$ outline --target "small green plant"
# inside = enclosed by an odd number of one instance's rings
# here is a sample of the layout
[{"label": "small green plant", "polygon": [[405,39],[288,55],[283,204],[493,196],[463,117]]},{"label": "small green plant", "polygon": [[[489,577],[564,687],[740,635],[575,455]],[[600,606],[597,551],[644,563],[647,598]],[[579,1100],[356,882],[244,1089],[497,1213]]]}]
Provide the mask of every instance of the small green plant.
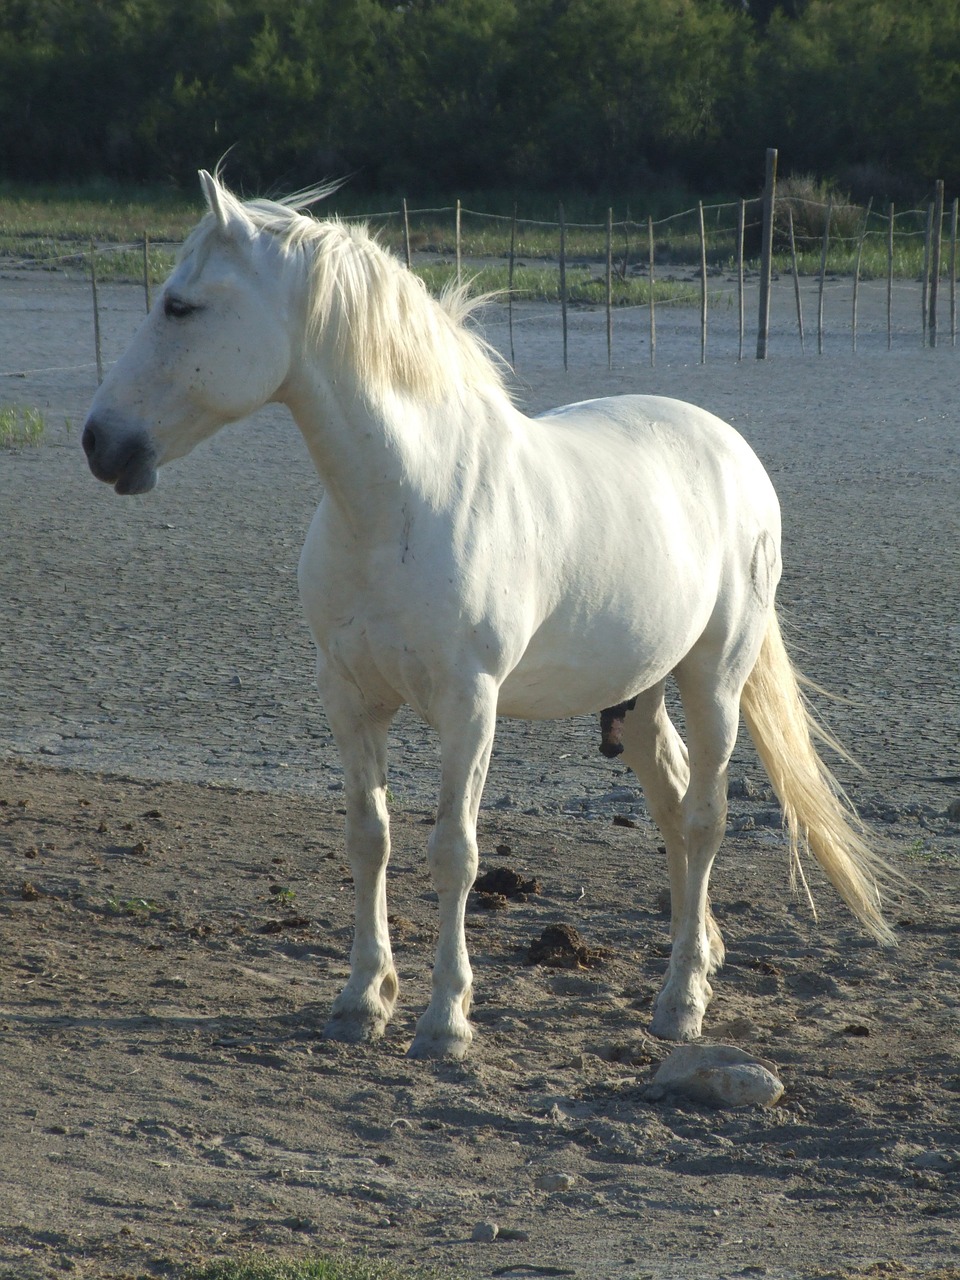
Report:
[{"label": "small green plant", "polygon": [[142,898],[131,898],[122,901],[112,896],[106,903],[106,910],[109,915],[118,916],[134,917],[142,922],[147,920],[164,909],[158,903]]},{"label": "small green plant", "polygon": [[39,445],[45,431],[46,423],[40,409],[15,405],[0,409],[0,447],[13,448]]}]

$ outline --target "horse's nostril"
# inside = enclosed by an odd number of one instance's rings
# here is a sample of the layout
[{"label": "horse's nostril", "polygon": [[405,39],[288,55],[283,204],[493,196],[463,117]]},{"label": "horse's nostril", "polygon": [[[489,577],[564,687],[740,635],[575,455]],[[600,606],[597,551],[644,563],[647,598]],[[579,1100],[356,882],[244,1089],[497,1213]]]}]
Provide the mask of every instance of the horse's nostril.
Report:
[{"label": "horse's nostril", "polygon": [[88,459],[94,454],[96,447],[96,434],[92,426],[88,424],[82,433],[81,442],[84,452]]}]

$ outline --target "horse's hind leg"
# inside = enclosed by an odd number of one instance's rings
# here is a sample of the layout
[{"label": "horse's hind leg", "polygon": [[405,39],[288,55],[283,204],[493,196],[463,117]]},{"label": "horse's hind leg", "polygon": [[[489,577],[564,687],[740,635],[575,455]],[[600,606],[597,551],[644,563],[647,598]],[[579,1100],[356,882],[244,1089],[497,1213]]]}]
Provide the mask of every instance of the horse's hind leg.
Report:
[{"label": "horse's hind leg", "polygon": [[346,849],[355,888],[355,929],[348,982],[336,999],[325,1031],[329,1038],[352,1042],[380,1038],[393,1012],[398,992],[398,981],[392,958],[387,919],[386,872],[390,851],[389,824],[386,795],[386,739],[395,709],[372,709],[354,685],[319,664],[318,681],[327,716],[339,750],[345,774],[346,819],[345,824]]},{"label": "horse's hind leg", "polygon": [[[643,790],[647,808],[660,831],[666,848],[671,901],[671,937],[675,939],[680,926],[687,879],[687,862],[682,805],[689,783],[688,751],[667,712],[664,702],[665,681],[660,683],[636,697],[634,706],[626,716],[622,732],[623,760],[637,776]],[[723,964],[724,952],[722,937],[707,905],[707,929],[710,942],[710,973]]]},{"label": "horse's hind leg", "polygon": [[742,686],[755,655],[745,646],[736,646],[740,652],[726,652],[719,662],[714,654],[693,652],[680,665],[675,673],[683,704],[687,726],[690,778],[681,806],[681,820],[686,858],[686,873],[674,933],[674,939],[666,982],[658,998],[652,1025],[653,1034],[679,1041],[695,1040],[701,1033],[702,1019],[712,993],[708,978],[716,958],[708,899],[709,874],[724,835],[727,811],[727,770],[739,727],[739,702]]}]

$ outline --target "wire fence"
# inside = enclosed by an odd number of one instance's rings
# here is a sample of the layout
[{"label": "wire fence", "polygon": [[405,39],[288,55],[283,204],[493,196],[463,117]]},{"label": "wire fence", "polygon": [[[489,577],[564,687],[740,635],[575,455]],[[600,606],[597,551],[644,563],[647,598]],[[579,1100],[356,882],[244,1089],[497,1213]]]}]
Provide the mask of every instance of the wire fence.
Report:
[{"label": "wire fence", "polygon": [[[957,269],[958,201],[945,207],[942,182],[929,206],[900,210],[804,197],[777,198],[768,173],[768,188],[763,198],[695,206],[658,218],[615,217],[611,207],[604,223],[567,221],[562,204],[553,220],[483,212],[460,204],[381,211],[343,219],[363,221],[434,290],[454,282],[492,295],[506,308],[510,362],[517,365],[516,331],[530,302],[558,303],[559,339],[565,369],[569,362],[571,312],[587,309],[603,313],[607,363],[613,367],[616,329],[630,316],[630,361],[645,357],[653,367],[658,355],[658,330],[680,311],[696,320],[700,362],[707,362],[713,314],[722,318],[728,352],[733,329],[737,359],[744,359],[756,306],[756,357],[767,356],[772,289],[783,342],[789,338],[786,318],[801,352],[824,353],[826,341],[845,331],[856,352],[864,291],[870,289],[872,338],[885,334],[887,349],[902,341],[926,346],[957,345]],[[83,271],[90,279],[94,345],[99,379],[103,375],[98,292],[104,279],[138,281],[149,312],[155,287],[173,265],[180,242],[154,242],[146,235],[134,242],[73,244],[50,253],[45,245],[2,259],[5,270]],[[0,372],[5,378],[43,370]]]}]

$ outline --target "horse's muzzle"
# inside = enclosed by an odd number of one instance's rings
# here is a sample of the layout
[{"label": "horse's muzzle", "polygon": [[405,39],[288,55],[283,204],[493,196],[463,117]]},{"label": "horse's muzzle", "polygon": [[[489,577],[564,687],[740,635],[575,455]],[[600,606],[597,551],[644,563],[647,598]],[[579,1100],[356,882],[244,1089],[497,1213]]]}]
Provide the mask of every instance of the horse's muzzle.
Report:
[{"label": "horse's muzzle", "polygon": [[153,488],[157,480],[157,469],[154,449],[145,437],[137,435],[118,437],[91,417],[87,422],[82,433],[81,442],[91,471],[97,479],[112,484],[118,494],[125,495],[144,493]]}]

